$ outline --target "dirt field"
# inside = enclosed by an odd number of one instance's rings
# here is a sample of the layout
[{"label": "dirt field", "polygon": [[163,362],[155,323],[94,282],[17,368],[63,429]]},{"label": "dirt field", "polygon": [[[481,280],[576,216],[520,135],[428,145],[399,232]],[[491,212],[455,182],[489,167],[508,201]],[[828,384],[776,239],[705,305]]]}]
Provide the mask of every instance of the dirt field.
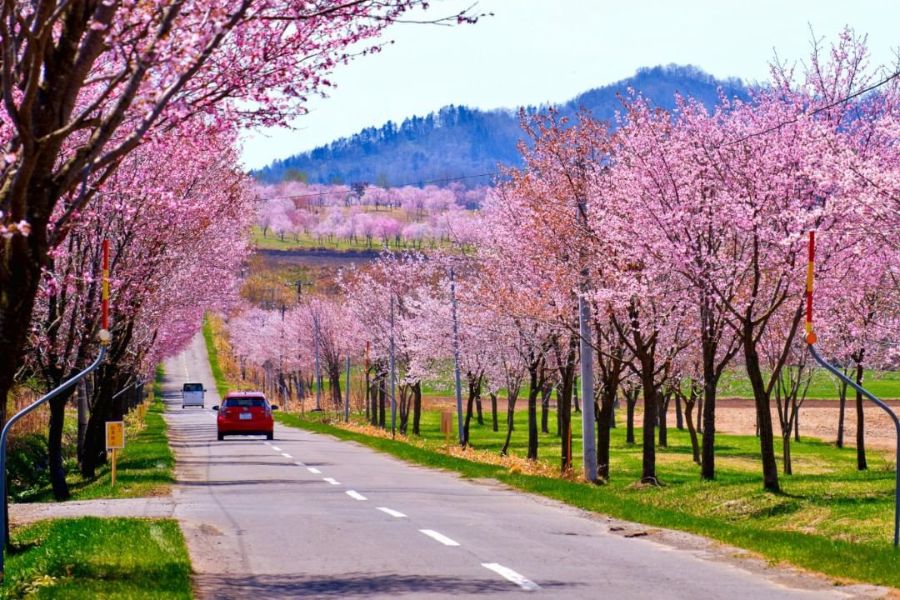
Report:
[{"label": "dirt field", "polygon": [[[799,414],[800,435],[814,437],[833,443],[837,437],[839,413],[839,403],[835,401],[817,401],[809,400],[801,408]],[[722,432],[753,435],[755,431],[755,412],[752,401],[743,399],[724,399],[719,401],[717,408],[717,430]],[[878,407],[867,400],[864,404],[864,414],[866,442],[867,448],[886,450],[894,450],[896,446],[896,436],[894,424],[890,417]],[[855,447],[856,431],[856,421],[855,400],[848,401],[846,409],[844,438],[846,447]],[[781,433],[777,413],[773,406],[772,416],[777,435]],[[900,404],[891,401],[890,406],[900,414]],[[674,411],[670,410],[670,420],[674,422]]]}]

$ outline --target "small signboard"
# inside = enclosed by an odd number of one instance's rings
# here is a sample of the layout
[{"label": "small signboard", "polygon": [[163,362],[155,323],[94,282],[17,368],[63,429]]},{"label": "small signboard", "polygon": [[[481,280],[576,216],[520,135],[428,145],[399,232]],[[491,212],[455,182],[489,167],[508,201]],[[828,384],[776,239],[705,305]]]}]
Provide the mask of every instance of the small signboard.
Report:
[{"label": "small signboard", "polygon": [[111,421],[106,423],[106,447],[107,451],[115,449],[122,449],[125,445],[125,436],[124,421]]},{"label": "small signboard", "polygon": [[448,440],[452,433],[453,427],[453,412],[445,410],[441,414],[441,431],[445,436]]}]

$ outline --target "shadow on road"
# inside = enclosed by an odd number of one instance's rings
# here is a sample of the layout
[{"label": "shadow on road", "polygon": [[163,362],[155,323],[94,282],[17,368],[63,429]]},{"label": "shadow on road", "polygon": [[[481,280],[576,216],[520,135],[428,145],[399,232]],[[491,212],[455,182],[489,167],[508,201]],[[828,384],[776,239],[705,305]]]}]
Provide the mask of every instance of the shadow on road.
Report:
[{"label": "shadow on road", "polygon": [[[351,573],[332,577],[319,577],[263,575],[251,577],[233,577],[225,575],[206,575],[197,577],[196,582],[200,590],[209,597],[220,599],[246,598],[252,595],[267,598],[328,598],[369,597],[375,595],[412,595],[417,598],[426,595],[437,594],[442,596],[514,593],[520,590],[512,583],[491,578],[477,579],[465,579],[452,577],[428,576],[376,575],[360,573]],[[556,590],[561,593],[563,588],[572,588],[572,584],[561,582],[543,582],[539,583],[543,589]]]}]

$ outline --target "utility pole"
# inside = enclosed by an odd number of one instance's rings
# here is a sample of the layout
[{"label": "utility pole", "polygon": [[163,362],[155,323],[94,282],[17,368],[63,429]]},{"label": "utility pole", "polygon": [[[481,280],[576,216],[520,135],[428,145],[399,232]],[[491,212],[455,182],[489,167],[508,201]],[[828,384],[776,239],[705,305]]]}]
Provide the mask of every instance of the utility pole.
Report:
[{"label": "utility pole", "polygon": [[321,404],[322,382],[320,367],[319,350],[319,334],[318,317],[315,313],[313,316],[315,367],[316,373],[316,411],[321,411]]},{"label": "utility pole", "polygon": [[395,358],[395,345],[394,322],[394,297],[392,291],[390,302],[390,357],[391,391],[391,429],[392,437],[395,437],[396,427],[396,397],[395,393],[396,381]]},{"label": "utility pole", "polygon": [[462,402],[461,377],[460,358],[457,304],[455,286],[455,274],[452,266],[449,273],[450,279],[450,285],[452,316],[453,344],[455,367],[455,393],[457,409],[458,431],[459,441],[461,446],[465,446],[463,421]]},{"label": "utility pole", "polygon": [[580,336],[582,409],[583,460],[585,478],[590,482],[596,481],[598,469],[596,447],[594,433],[593,368],[590,325],[591,321],[591,314],[589,304],[582,295],[579,299],[579,314]]},{"label": "utility pole", "polygon": [[[595,418],[594,403],[593,368],[593,350],[591,340],[591,313],[589,304],[585,296],[591,290],[589,272],[584,255],[580,256],[584,265],[581,271],[581,280],[579,300],[579,324],[581,372],[582,412],[583,464],[584,476],[589,482],[597,481],[598,465],[594,429]],[[580,193],[576,192],[578,217],[586,231],[588,227],[586,200]]]},{"label": "utility pole", "polygon": [[344,416],[344,421],[349,423],[350,401],[350,378],[351,374],[350,370],[351,364],[349,354],[346,359],[346,386],[345,393]]}]

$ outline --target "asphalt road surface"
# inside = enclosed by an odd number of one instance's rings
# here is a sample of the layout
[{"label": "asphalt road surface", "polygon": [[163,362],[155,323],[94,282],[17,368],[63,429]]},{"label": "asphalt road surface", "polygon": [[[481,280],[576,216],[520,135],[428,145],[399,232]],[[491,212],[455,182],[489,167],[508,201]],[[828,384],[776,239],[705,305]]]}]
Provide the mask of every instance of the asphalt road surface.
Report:
[{"label": "asphalt road surface", "polygon": [[[447,598],[451,597],[636,598],[745,599],[878,597],[882,591],[866,587],[836,587],[827,579],[770,569],[758,562],[733,558],[733,551],[677,534],[644,534],[642,526],[615,522],[508,489],[495,483],[464,481],[452,474],[413,466],[354,444],[277,425],[272,443],[258,437],[216,439],[215,414],[208,408],[219,403],[201,336],[183,354],[167,362],[165,391],[171,442],[177,454],[176,516],[182,523],[195,571],[195,591],[199,598]],[[184,381],[201,381],[207,389],[206,409],[180,407],[180,388]],[[640,535],[626,538],[619,529]]]}]

